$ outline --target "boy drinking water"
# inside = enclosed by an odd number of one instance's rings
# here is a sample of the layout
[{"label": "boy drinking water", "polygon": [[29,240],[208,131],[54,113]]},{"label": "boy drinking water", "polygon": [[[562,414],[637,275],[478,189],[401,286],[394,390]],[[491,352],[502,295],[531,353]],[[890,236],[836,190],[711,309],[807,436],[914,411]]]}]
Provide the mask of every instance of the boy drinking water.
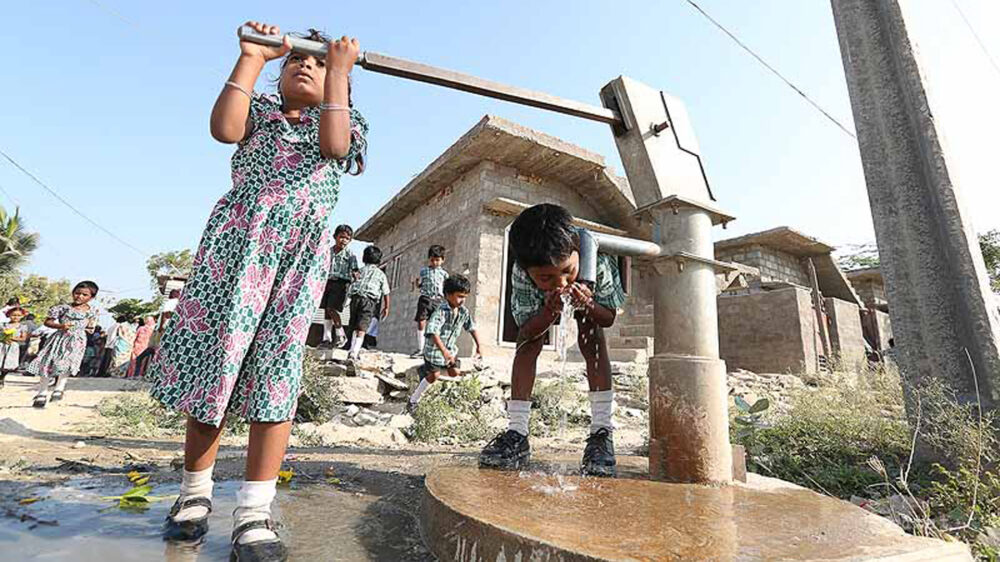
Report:
[{"label": "boy drinking water", "polygon": [[578,346],[585,359],[592,418],[589,435],[580,468],[584,475],[614,476],[616,469],[612,435],[613,392],[610,364],[603,330],[614,323],[617,308],[624,302],[625,296],[619,280],[617,264],[610,256],[599,253],[595,288],[577,281],[579,270],[579,237],[571,215],[563,207],[552,204],[540,204],[523,211],[511,226],[510,239],[515,259],[512,275],[511,311],[518,328],[517,347],[512,369],[511,399],[508,403],[509,429],[498,435],[482,450],[479,460],[480,467],[519,469],[527,465],[530,455],[528,432],[532,390],[536,372],[536,364],[547,330],[561,315],[565,295],[576,311],[574,316],[578,325]]},{"label": "boy drinking water", "polygon": [[414,286],[420,290],[414,321],[417,323],[417,336],[416,340],[417,346],[411,357],[421,357],[425,345],[425,332],[427,321],[433,311],[440,306],[443,295],[443,285],[448,275],[447,271],[442,267],[445,260],[445,248],[440,245],[431,245],[428,251],[428,265],[420,269],[419,277],[413,279]]},{"label": "boy drinking water", "polygon": [[377,247],[372,245],[365,248],[363,255],[364,266],[360,271],[358,280],[350,286],[351,304],[350,309],[353,337],[348,357],[349,361],[357,361],[360,357],[360,353],[366,334],[374,317],[378,314],[378,319],[383,320],[388,316],[390,308],[390,289],[386,275],[379,267],[382,257],[382,251]]},{"label": "boy drinking water", "polygon": [[471,334],[476,346],[476,356],[481,357],[480,343],[470,311],[463,305],[472,287],[468,279],[461,275],[452,275],[443,282],[444,302],[430,314],[426,328],[426,342],[422,351],[425,363],[418,370],[420,382],[409,401],[407,411],[413,411],[426,389],[437,380],[440,371],[446,371],[449,377],[461,376],[455,359],[458,349],[458,339],[463,329]]},{"label": "boy drinking water", "polygon": [[353,238],[353,230],[349,225],[343,224],[336,227],[334,234],[335,243],[331,250],[331,260],[329,273],[324,294],[320,306],[325,312],[323,342],[322,346],[342,347],[346,343],[347,338],[342,325],[341,314],[345,304],[350,284],[359,276],[359,269],[356,257],[347,247]]}]

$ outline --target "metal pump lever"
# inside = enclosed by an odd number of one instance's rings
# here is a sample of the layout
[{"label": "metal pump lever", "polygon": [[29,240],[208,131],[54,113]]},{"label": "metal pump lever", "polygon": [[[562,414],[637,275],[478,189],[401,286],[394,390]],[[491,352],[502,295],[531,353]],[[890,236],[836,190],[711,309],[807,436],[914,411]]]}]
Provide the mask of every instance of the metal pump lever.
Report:
[{"label": "metal pump lever", "polygon": [[[371,52],[362,52],[355,63],[366,70],[446,87],[480,95],[548,110],[608,124],[617,125],[622,123],[621,115],[612,110],[566,99],[535,91],[507,85],[452,71]],[[237,33],[241,40],[268,46],[281,47],[283,35],[262,35],[249,26],[242,26]],[[290,36],[289,41],[293,50],[317,57],[326,57],[327,44]]]}]

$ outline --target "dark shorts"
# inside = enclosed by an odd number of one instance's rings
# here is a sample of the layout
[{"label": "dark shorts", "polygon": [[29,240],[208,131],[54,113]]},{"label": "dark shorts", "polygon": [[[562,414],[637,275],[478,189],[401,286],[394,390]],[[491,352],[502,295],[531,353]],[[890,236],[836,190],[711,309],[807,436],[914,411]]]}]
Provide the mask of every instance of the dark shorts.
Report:
[{"label": "dark shorts", "polygon": [[347,299],[347,292],[349,285],[349,281],[338,279],[328,279],[326,285],[324,293],[319,307],[323,309],[328,313],[342,311]]},{"label": "dark shorts", "polygon": [[419,380],[423,380],[433,373],[442,371],[446,371],[450,368],[446,366],[441,366],[430,363],[425,360],[424,364],[418,368],[418,372]]},{"label": "dark shorts", "polygon": [[440,298],[433,298],[421,295],[418,300],[416,312],[414,319],[415,322],[421,322],[427,320],[435,309],[439,307],[442,301]]},{"label": "dark shorts", "polygon": [[375,316],[379,307],[379,303],[375,299],[361,295],[357,295],[352,298],[350,307],[351,325],[354,331],[358,331],[367,332],[370,326],[372,320]]}]

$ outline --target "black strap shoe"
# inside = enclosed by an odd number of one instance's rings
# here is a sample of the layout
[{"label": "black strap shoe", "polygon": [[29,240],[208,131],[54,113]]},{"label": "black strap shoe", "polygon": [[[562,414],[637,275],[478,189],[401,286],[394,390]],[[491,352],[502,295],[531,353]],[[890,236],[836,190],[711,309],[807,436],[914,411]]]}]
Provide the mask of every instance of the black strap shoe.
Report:
[{"label": "black strap shoe", "polygon": [[527,437],[514,430],[509,430],[499,434],[485,446],[479,457],[479,467],[492,468],[506,470],[518,470],[527,466],[530,459],[530,445]]},{"label": "black strap shoe", "polygon": [[[163,539],[167,541],[187,542],[200,540],[208,532],[208,516],[212,510],[212,503],[210,499],[202,496],[185,499],[182,503],[179,497],[172,507],[164,525],[163,534]],[[183,509],[197,506],[205,507],[208,511],[204,517],[182,521],[177,521],[173,518]]]},{"label": "black strap shoe", "polygon": [[612,477],[616,476],[616,461],[614,451],[613,438],[611,432],[605,428],[601,428],[588,437],[581,465],[581,473],[585,476]]},{"label": "black strap shoe", "polygon": [[287,549],[279,538],[268,540],[264,540],[247,543],[240,543],[239,538],[249,530],[266,528],[274,532],[276,527],[271,519],[260,519],[247,522],[234,529],[231,540],[232,544],[232,549],[229,562],[286,562],[288,558]]}]

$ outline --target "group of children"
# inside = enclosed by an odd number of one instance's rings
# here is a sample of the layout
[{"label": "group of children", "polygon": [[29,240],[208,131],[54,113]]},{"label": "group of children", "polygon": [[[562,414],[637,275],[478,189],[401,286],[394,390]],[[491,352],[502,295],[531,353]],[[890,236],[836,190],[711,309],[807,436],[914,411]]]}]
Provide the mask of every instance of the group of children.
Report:
[{"label": "group of children", "polygon": [[[471,315],[463,304],[471,289],[470,281],[462,275],[449,276],[444,267],[446,249],[440,245],[432,245],[428,250],[428,262],[411,281],[413,289],[419,291],[414,321],[417,325],[417,349],[411,356],[424,358],[425,364],[419,369],[420,381],[409,401],[407,410],[412,412],[428,386],[438,380],[438,373],[444,371],[450,379],[460,376],[457,363],[458,339],[463,330],[470,333],[476,345],[476,358],[481,357],[480,344]],[[320,347],[344,347],[348,341],[342,318],[343,308],[350,297],[348,330],[351,334],[348,361],[353,362],[359,359],[362,343],[371,323],[376,320],[384,320],[390,313],[390,289],[387,277],[380,267],[383,251],[373,244],[363,250],[363,267],[358,268],[356,256],[347,248],[353,238],[353,229],[344,223],[335,229],[328,277],[320,306],[324,311],[324,332]]]},{"label": "group of children", "polygon": [[[339,196],[341,176],[364,171],[368,124],[352,104],[349,74],[361,48],[355,39],[332,40],[313,30],[303,37],[329,43],[325,58],[293,53],[287,38],[280,48],[241,41],[239,58],[211,113],[211,133],[216,140],[238,145],[232,160],[233,187],[221,198],[210,215],[186,285],[149,369],[153,396],[168,408],[187,414],[183,473],[179,496],[167,518],[162,536],[171,541],[197,541],[206,534],[212,505],[213,471],[227,412],[251,422],[244,481],[239,489],[231,534],[232,560],[284,561],[288,555],[271,518],[277,475],[285,454],[300,387],[306,335],[318,304],[325,308],[325,345],[345,345],[347,338],[340,313],[350,296],[351,360],[357,360],[370,321],[390,315],[389,282],[379,267],[383,253],[374,245],[364,249],[361,268],[347,248],[354,231],[343,225],[334,230],[332,245],[327,222]],[[568,212],[560,206],[544,204],[527,209],[514,222],[509,233],[514,255],[511,310],[519,331],[513,367],[508,429],[491,440],[479,457],[481,467],[522,469],[529,460],[528,425],[536,363],[548,329],[557,321],[567,300],[574,307],[580,348],[586,362],[593,422],[581,465],[583,474],[610,476],[615,470],[611,417],[613,402],[610,365],[602,329],[611,325],[624,298],[614,260],[599,255],[596,285],[579,282],[579,235]],[[428,251],[428,263],[414,282],[420,291],[416,316],[418,349],[425,360],[409,408],[414,408],[430,385],[443,376],[459,376],[458,339],[463,330],[472,334],[478,356],[480,344],[472,317],[464,303],[471,290],[469,279],[444,271],[445,248],[435,245]],[[82,345],[97,286],[86,281],[74,288],[72,304],[53,308],[45,324],[61,332],[61,340],[49,344],[31,368],[43,377],[36,403],[57,399],[70,366],[56,357],[74,357]],[[277,95],[257,94],[253,88],[266,62],[282,58]],[[280,35],[278,27],[248,21],[259,34]],[[56,377],[56,391],[48,396],[49,377]],[[56,348],[75,351],[57,354]]]}]

